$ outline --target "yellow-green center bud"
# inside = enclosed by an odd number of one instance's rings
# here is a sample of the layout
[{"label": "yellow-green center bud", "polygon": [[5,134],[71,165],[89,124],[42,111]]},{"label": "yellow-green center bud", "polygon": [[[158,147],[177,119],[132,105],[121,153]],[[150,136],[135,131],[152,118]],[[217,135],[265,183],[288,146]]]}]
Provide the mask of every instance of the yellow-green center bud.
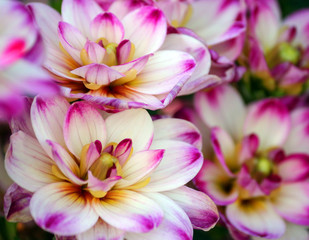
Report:
[{"label": "yellow-green center bud", "polygon": [[295,47],[291,46],[291,44],[284,42],[285,43],[281,43],[279,49],[279,55],[282,61],[286,62],[290,62],[294,64],[295,64],[299,61],[300,55],[300,53]]},{"label": "yellow-green center bud", "polygon": [[259,172],[265,175],[266,176],[267,176],[271,173],[272,169],[272,163],[269,159],[265,158],[264,159],[263,157],[258,159],[256,167],[258,172]]}]

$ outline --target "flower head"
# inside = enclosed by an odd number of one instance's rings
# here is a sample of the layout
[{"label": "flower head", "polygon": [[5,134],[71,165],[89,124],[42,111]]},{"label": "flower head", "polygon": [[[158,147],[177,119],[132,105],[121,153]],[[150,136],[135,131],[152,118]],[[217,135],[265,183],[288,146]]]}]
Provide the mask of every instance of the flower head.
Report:
[{"label": "flower head", "polygon": [[59,84],[67,88],[67,97],[81,98],[98,103],[109,111],[117,111],[130,108],[145,108],[153,110],[162,108],[172,101],[193,72],[196,64],[194,59],[191,55],[181,51],[171,50],[159,50],[165,39],[167,26],[165,17],[162,11],[152,6],[144,6],[126,14],[122,19],[110,12],[106,12],[93,0],[64,0],[62,6],[62,16],[49,7],[41,4],[31,4],[30,6],[40,27],[47,50],[47,60],[44,65],[51,73],[57,77]]},{"label": "flower head", "polygon": [[266,88],[273,91],[279,89],[289,94],[294,95],[302,92],[303,84],[307,79],[309,75],[308,64],[308,28],[307,28],[309,21],[308,10],[302,10],[294,13],[282,21],[281,14],[278,2],[276,0],[266,1],[260,1],[252,0],[247,2],[248,13],[248,33],[246,49],[242,57],[242,62],[249,64],[250,72],[261,80]]},{"label": "flower head", "polygon": [[[206,230],[212,227],[218,219],[216,207],[206,195],[183,186],[195,176],[202,164],[202,157],[200,151],[201,141],[199,133],[193,125],[183,120],[167,119],[153,121],[145,110],[128,110],[103,117],[90,103],[79,101],[70,105],[63,97],[49,98],[36,97],[32,103],[30,117],[32,122],[25,124],[15,122],[20,128],[12,136],[5,163],[8,174],[24,191],[28,201],[22,205],[22,197],[16,197],[19,193],[8,189],[6,207],[7,218],[15,219],[26,211],[29,205],[31,214],[36,223],[44,229],[60,236],[76,235],[77,239],[96,239],[100,238],[135,239],[144,233],[147,239],[156,239],[163,235],[173,240],[185,236],[185,239],[192,239],[192,227],[190,218],[194,227]],[[29,192],[33,194],[29,202]],[[55,111],[60,114],[54,116]],[[196,200],[199,204],[195,205]]]},{"label": "flower head", "polygon": [[195,181],[197,187],[211,196],[215,203],[222,206],[222,213],[226,215],[227,221],[234,228],[248,235],[267,238],[279,238],[286,232],[286,228],[292,224],[309,226],[308,213],[309,194],[308,196],[309,158],[308,145],[309,141],[308,130],[308,109],[302,108],[289,113],[285,106],[277,99],[266,99],[253,103],[246,108],[238,93],[230,86],[221,86],[210,91],[198,93],[195,99],[196,110],[203,121],[210,129],[210,136],[204,136],[211,143],[213,154],[209,155]]}]

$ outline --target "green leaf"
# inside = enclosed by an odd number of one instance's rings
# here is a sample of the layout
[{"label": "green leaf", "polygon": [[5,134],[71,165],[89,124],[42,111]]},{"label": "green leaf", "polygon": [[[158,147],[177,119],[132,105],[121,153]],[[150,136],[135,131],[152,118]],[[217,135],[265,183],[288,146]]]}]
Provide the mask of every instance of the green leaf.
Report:
[{"label": "green leaf", "polygon": [[49,5],[59,12],[61,12],[61,8],[62,0],[49,0]]}]

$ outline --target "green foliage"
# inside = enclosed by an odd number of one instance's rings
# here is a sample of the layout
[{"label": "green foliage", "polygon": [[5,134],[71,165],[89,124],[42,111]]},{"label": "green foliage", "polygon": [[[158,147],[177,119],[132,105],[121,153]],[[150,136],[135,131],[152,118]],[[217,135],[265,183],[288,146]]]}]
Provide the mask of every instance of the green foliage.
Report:
[{"label": "green foliage", "polygon": [[6,221],[5,218],[1,217],[0,220],[0,240],[19,240],[19,238],[17,236],[17,227],[16,229],[17,224],[15,223],[11,223]]},{"label": "green foliage", "polygon": [[61,12],[61,8],[62,0],[49,0],[49,5],[55,9],[59,12]]},{"label": "green foliage", "polygon": [[194,230],[194,235],[193,240],[230,240],[231,238],[228,233],[228,232],[225,227],[218,225],[216,227],[211,230],[207,232],[206,232],[199,230]]}]

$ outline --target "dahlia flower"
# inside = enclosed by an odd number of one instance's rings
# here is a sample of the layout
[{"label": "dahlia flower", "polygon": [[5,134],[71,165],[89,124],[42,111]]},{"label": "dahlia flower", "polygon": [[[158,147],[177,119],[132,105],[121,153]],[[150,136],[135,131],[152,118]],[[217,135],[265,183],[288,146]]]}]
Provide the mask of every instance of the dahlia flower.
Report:
[{"label": "dahlia flower", "polygon": [[297,232],[296,236],[304,236],[294,239],[307,239],[308,235],[302,226],[309,226],[309,161],[308,108],[300,108],[290,113],[284,105],[277,99],[265,99],[254,103],[246,108],[240,96],[232,87],[225,85],[216,88],[208,92],[201,92],[195,95],[195,108],[200,118],[210,129],[208,140],[211,144],[213,151],[204,162],[203,167],[194,180],[197,187],[211,197],[217,205],[221,206],[222,213],[229,227],[247,235],[264,238],[278,238],[286,236],[292,230]]},{"label": "dahlia flower", "polygon": [[38,96],[33,101],[30,112],[23,121],[17,120],[11,124],[15,126],[5,161],[6,170],[15,183],[8,189],[5,200],[5,213],[9,220],[27,221],[31,216],[41,228],[59,236],[73,236],[77,239],[192,239],[193,230],[192,225],[196,228],[206,230],[212,228],[218,219],[218,213],[215,205],[205,194],[183,186],[196,175],[202,165],[203,159],[200,151],[201,143],[200,134],[194,125],[183,120],[175,119],[161,119],[153,122],[145,109],[133,109],[111,114],[102,114],[90,103],[83,101],[74,102],[71,106],[63,97],[45,98]]},{"label": "dahlia flower", "polygon": [[169,31],[185,34],[196,38],[208,46],[211,50],[211,56],[212,64],[209,74],[219,76],[223,81],[227,82],[236,81],[240,79],[244,72],[244,68],[235,66],[234,60],[240,55],[243,48],[244,40],[244,33],[246,26],[244,14],[244,7],[241,0],[221,0],[217,1],[207,0],[202,1],[198,0],[172,1],[174,0],[159,0],[155,2],[161,10],[162,9],[168,19],[169,27],[170,25]]},{"label": "dahlia flower", "polygon": [[[233,61],[239,56],[243,47],[244,39],[244,32],[246,24],[244,14],[244,4],[239,0],[234,1],[217,0],[219,1],[205,0],[201,1],[197,0],[186,0],[182,1],[166,0],[160,0],[156,1],[150,0],[130,0],[126,1],[120,0],[116,0],[112,2],[103,0],[96,0],[103,8],[114,13],[118,16],[122,17],[128,13],[143,6],[155,6],[161,9],[166,15],[168,26],[168,33],[167,38],[171,34],[187,35],[195,38],[211,49],[211,59],[212,63],[209,72],[204,72],[211,75],[207,77],[219,76],[222,80],[227,82],[239,80],[244,72],[244,67],[237,67]],[[181,44],[174,43],[173,46],[183,46],[183,51],[190,48],[186,47]],[[192,76],[190,81],[194,82],[194,77]]]},{"label": "dahlia flower", "polygon": [[159,50],[165,40],[167,27],[165,17],[162,11],[152,6],[145,6],[137,9],[127,14],[121,19],[111,12],[106,12],[93,0],[64,0],[62,4],[62,16],[47,5],[33,3],[29,5],[40,28],[47,51],[47,59],[43,65],[57,78],[58,83],[66,88],[66,97],[80,98],[98,103],[106,109],[112,112],[130,108],[145,108],[153,110],[162,108],[173,100],[194,71],[196,63],[193,57],[187,53],[175,50]]},{"label": "dahlia flower", "polygon": [[23,99],[20,95],[29,94],[33,95],[39,93],[53,94],[57,91],[57,87],[52,83],[51,78],[40,66],[44,52],[42,46],[41,40],[38,31],[31,15],[27,8],[23,4],[16,1],[3,0],[0,4],[0,52],[0,120],[7,120],[16,115],[21,114],[23,107]]},{"label": "dahlia flower", "polygon": [[241,63],[249,65],[252,74],[263,80],[264,84],[268,89],[273,90],[277,86],[289,94],[299,94],[302,90],[303,84],[307,79],[309,75],[309,48],[308,39],[309,9],[300,10],[294,13],[283,20],[281,18],[281,13],[277,0],[267,0],[260,1],[252,0],[248,0],[248,12],[249,10],[247,49],[241,59]]}]

